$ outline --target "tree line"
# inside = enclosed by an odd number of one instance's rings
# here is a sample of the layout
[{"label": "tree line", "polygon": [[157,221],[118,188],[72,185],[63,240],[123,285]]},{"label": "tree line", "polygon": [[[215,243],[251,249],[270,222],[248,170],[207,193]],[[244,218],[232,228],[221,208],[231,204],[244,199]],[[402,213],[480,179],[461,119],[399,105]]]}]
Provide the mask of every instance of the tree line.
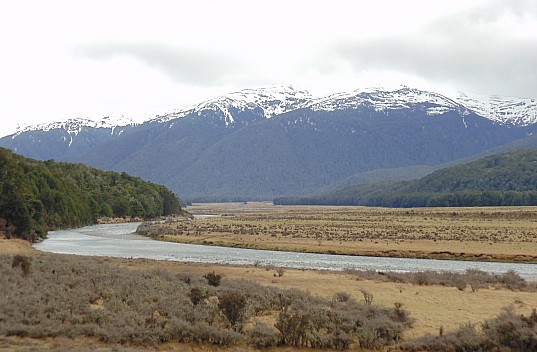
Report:
[{"label": "tree line", "polygon": [[391,182],[353,186],[325,194],[308,197],[287,197],[274,199],[274,203],[278,205],[352,205],[394,207],[457,207],[480,206],[532,206],[537,205],[537,149],[530,149],[493,155],[468,163],[439,170],[419,179],[411,181]]},{"label": "tree line", "polygon": [[109,172],[88,167],[82,164],[76,164],[50,161],[38,161],[22,157],[5,148],[0,148],[0,230],[17,237],[25,238],[31,241],[46,237],[47,230],[82,226],[95,223],[99,217],[136,217],[151,218],[159,216],[177,214],[181,212],[180,200],[164,186],[151,183],[124,173]]}]

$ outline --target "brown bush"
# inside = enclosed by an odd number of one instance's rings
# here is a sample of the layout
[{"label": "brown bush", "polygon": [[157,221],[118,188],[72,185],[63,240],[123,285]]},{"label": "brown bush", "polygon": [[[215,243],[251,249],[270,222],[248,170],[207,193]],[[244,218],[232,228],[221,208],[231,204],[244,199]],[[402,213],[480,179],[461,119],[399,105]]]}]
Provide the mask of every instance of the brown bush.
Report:
[{"label": "brown bush", "polygon": [[219,299],[218,307],[226,318],[227,318],[232,327],[235,331],[242,332],[244,324],[248,317],[246,313],[247,300],[245,295],[239,292],[235,291],[227,291],[229,292],[224,292],[218,297]]},{"label": "brown bush", "polygon": [[20,267],[22,271],[24,277],[28,276],[30,274],[31,260],[30,258],[22,255],[15,255],[12,262],[12,268],[15,268]]},{"label": "brown bush", "polygon": [[216,272],[214,271],[212,272],[210,272],[204,275],[204,277],[207,281],[208,284],[215,287],[219,286],[221,281],[222,275],[214,273]]},{"label": "brown bush", "polygon": [[190,291],[188,295],[193,305],[197,305],[198,304],[203,300],[209,297],[207,290],[197,287],[193,287]]}]

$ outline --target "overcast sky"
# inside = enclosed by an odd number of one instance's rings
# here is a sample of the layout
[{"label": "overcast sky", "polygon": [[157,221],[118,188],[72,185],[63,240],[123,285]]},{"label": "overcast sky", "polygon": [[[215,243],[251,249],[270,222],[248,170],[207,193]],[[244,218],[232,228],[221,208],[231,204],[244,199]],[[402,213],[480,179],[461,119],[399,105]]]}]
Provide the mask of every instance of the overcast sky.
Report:
[{"label": "overcast sky", "polygon": [[291,84],[318,94],[382,85],[402,84],[445,93],[455,91],[537,98],[537,0],[452,0],[448,1],[406,0],[344,1],[282,0],[102,1],[41,1],[20,0],[0,2],[0,136],[14,132],[18,126],[78,117],[97,118],[109,115],[120,115],[141,121],[180,107],[186,107],[223,94],[246,88]]}]

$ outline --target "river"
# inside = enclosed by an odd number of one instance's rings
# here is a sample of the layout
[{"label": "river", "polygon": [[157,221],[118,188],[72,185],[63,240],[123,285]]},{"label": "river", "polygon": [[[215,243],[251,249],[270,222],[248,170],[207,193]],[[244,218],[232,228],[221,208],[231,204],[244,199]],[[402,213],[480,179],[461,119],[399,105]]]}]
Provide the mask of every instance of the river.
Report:
[{"label": "river", "polygon": [[157,241],[134,234],[139,223],[126,223],[122,224],[93,225],[82,228],[49,232],[47,240],[34,244],[34,248],[47,252],[93,256],[102,256],[132,258],[142,258],[186,262],[228,264],[237,265],[251,265],[255,263],[262,265],[273,265],[279,267],[330,270],[342,270],[350,268],[364,270],[408,272],[429,270],[463,272],[469,269],[476,269],[493,273],[504,273],[512,269],[525,279],[532,281],[537,281],[537,264],[529,264],[467,261],[456,261],[357,256],[315,254],[275,251],[232,248],[213,246],[182,244]]}]

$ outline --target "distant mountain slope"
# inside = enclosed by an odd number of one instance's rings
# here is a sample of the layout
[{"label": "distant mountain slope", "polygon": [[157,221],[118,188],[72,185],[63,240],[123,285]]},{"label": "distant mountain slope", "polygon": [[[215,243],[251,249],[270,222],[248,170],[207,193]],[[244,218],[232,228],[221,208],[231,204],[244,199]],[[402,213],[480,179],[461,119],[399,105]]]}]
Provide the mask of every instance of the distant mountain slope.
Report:
[{"label": "distant mountain slope", "polygon": [[0,139],[0,146],[7,148],[27,157],[42,160],[56,159],[59,160],[65,160],[79,156],[96,147],[115,139],[127,130],[131,129],[135,125],[132,121],[123,118],[111,120],[106,117],[97,121],[86,119],[72,119],[62,122],[54,122],[31,127],[26,127],[15,134]]},{"label": "distant mountain slope", "polygon": [[367,172],[370,181],[375,174],[380,179],[405,179],[410,177],[374,171],[388,169],[409,170],[408,175],[433,170],[443,164],[478,155],[508,145],[516,149],[522,139],[529,143],[537,125],[532,123],[531,108],[516,110],[511,123],[503,123],[497,118],[480,115],[457,99],[452,99],[437,93],[402,87],[395,89],[364,89],[322,97],[313,97],[309,92],[289,87],[268,88],[243,90],[207,101],[190,108],[155,118],[142,124],[111,127],[63,125],[57,128],[30,130],[0,139],[0,144],[25,155],[44,160],[51,159],[84,163],[99,168],[129,173],[167,186],[186,200],[232,200],[271,199],[278,196],[311,194],[321,189],[348,182]]},{"label": "distant mountain slope", "polygon": [[102,216],[115,217],[133,216],[148,217],[176,214],[181,211],[179,201],[175,195],[163,186],[150,183],[139,178],[130,176],[125,173],[121,174],[94,169],[80,164],[61,163],[50,161],[43,162],[26,158],[0,147],[0,231],[32,240],[46,235],[47,230],[60,228],[80,226],[95,223],[97,218]]},{"label": "distant mountain slope", "polygon": [[353,186],[318,196],[300,198],[296,197],[280,198],[275,200],[275,204],[302,204],[365,205],[405,207],[420,206],[486,206],[509,205],[537,205],[537,149],[529,149],[492,155],[469,163],[450,167],[436,171],[418,180]]}]

